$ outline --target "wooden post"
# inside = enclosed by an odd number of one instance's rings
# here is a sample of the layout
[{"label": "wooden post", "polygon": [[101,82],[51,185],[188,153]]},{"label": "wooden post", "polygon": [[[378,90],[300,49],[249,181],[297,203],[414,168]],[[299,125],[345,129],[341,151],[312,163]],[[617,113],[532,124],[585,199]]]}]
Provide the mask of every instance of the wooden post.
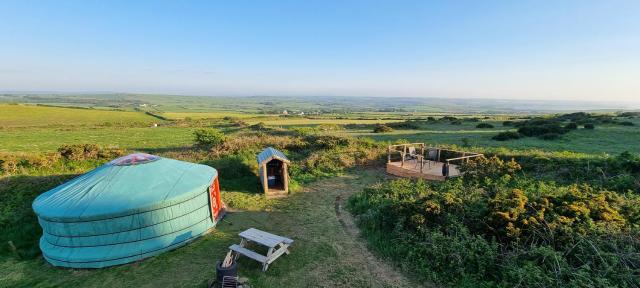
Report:
[{"label": "wooden post", "polygon": [[421,158],[420,156],[421,161],[420,166],[420,171],[422,174],[424,165],[425,148],[425,144],[423,143],[422,142],[420,146],[421,148],[421,153],[420,151]]},{"label": "wooden post", "polygon": [[266,162],[262,164],[262,182],[264,189],[264,193],[267,194],[268,194],[269,189],[268,186],[268,184],[267,167]]},{"label": "wooden post", "polygon": [[387,150],[388,154],[388,158],[387,161],[388,159],[387,163],[391,163],[391,148],[392,150],[391,146],[388,146],[388,152]]},{"label": "wooden post", "polygon": [[401,167],[403,167],[404,166],[406,153],[407,147],[406,145],[403,145],[402,160]]},{"label": "wooden post", "polygon": [[441,149],[437,148],[436,147],[437,151],[437,162],[440,162],[440,153]]},{"label": "wooden post", "polygon": [[288,170],[288,166],[286,162],[283,162],[283,173],[284,189],[285,193],[288,193],[288,185],[289,179]]}]

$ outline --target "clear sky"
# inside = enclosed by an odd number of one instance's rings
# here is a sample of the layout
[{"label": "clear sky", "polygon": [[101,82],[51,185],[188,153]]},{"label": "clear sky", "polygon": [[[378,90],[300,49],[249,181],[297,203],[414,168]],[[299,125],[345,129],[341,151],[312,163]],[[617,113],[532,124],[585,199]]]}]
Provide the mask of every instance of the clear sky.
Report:
[{"label": "clear sky", "polygon": [[556,1],[351,1],[347,0],[263,1],[24,1],[0,1],[0,91],[105,91],[211,95],[302,95],[468,97],[521,99],[559,99],[640,101],[640,1]]}]

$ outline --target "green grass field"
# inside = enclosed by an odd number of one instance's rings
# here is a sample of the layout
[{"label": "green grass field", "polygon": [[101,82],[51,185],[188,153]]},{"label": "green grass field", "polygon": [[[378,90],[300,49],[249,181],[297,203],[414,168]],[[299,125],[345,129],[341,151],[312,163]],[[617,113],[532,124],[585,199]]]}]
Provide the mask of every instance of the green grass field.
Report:
[{"label": "green grass field", "polygon": [[14,105],[0,104],[0,127],[40,127],[45,126],[49,127],[60,126],[77,126],[92,125],[108,123],[145,123],[149,124],[160,121],[158,119],[140,112],[109,111],[105,110],[53,107],[26,105]]},{"label": "green grass field", "polygon": [[225,117],[244,118],[248,118],[255,117],[255,115],[248,113],[241,113],[230,111],[218,111],[214,112],[164,112],[159,114],[169,119],[182,120],[189,118],[194,119],[220,119]]},{"label": "green grass field", "polygon": [[478,124],[464,122],[461,126],[442,123],[430,125],[425,129],[415,130],[398,130],[388,133],[374,133],[370,130],[359,129],[334,132],[338,134],[372,138],[377,141],[389,141],[406,140],[410,142],[423,142],[432,145],[442,145],[442,144],[463,146],[466,138],[469,146],[478,148],[482,150],[489,150],[503,148],[514,150],[526,150],[537,149],[547,151],[569,151],[590,154],[618,154],[625,151],[640,153],[640,145],[635,145],[640,142],[640,121],[635,120],[636,126],[602,125],[593,130],[579,129],[563,135],[561,139],[549,141],[531,137],[507,141],[497,141],[490,139],[499,132],[514,129],[509,127],[503,127],[497,122],[493,122],[496,128],[488,129],[479,129],[474,127]]},{"label": "green grass field", "polygon": [[44,151],[53,151],[65,144],[77,144],[92,143],[107,147],[116,147],[134,150],[190,146],[193,141],[193,128],[161,127],[130,128],[110,127],[92,127],[90,128],[59,128],[45,129],[41,128],[15,129],[0,131],[0,152],[21,151],[25,152]]}]

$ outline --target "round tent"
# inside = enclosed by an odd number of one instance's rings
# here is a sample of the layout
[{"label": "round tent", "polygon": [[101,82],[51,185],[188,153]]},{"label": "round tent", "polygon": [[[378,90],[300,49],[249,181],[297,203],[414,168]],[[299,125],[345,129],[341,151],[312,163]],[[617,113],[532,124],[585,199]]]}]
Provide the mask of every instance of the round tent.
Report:
[{"label": "round tent", "polygon": [[220,198],[217,171],[212,167],[139,153],[116,159],[38,196],[32,205],[44,232],[39,242],[44,258],[53,265],[77,268],[98,268],[126,263],[146,258],[183,245],[209,231],[223,215],[223,205]]}]

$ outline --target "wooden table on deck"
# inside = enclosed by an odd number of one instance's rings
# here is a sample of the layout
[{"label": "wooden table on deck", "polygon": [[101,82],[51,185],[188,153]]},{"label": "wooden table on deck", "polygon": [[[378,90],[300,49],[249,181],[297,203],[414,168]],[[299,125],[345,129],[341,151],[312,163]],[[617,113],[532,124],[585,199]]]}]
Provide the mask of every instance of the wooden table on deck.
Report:
[{"label": "wooden table on deck", "polygon": [[[232,251],[236,253],[235,258],[236,260],[241,255],[251,258],[263,264],[262,272],[267,270],[269,265],[279,257],[284,254],[289,254],[288,248],[293,242],[293,240],[288,238],[276,235],[253,228],[251,228],[238,234],[241,238],[241,243],[232,245],[228,248]],[[268,247],[268,252],[266,256],[260,254],[245,247],[248,242],[253,242]]]}]

